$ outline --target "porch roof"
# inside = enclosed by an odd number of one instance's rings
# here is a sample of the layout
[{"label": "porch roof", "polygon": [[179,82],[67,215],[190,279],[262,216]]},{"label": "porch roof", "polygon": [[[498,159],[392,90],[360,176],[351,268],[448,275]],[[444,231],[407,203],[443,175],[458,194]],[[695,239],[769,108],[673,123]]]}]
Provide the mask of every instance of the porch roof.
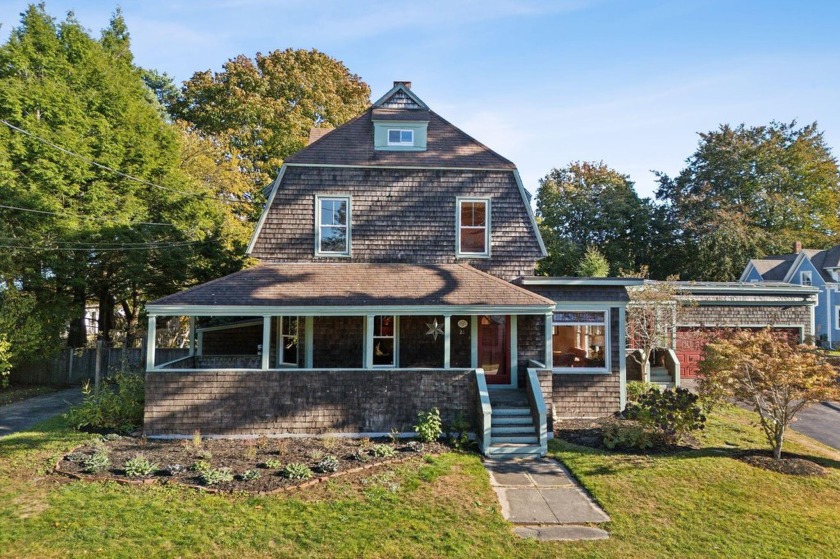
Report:
[{"label": "porch roof", "polygon": [[149,314],[258,314],[275,310],[300,314],[347,314],[354,311],[387,309],[389,313],[408,312],[458,312],[529,313],[536,314],[550,312],[554,306],[554,301],[464,264],[342,263],[265,263],[151,302],[146,307]]}]

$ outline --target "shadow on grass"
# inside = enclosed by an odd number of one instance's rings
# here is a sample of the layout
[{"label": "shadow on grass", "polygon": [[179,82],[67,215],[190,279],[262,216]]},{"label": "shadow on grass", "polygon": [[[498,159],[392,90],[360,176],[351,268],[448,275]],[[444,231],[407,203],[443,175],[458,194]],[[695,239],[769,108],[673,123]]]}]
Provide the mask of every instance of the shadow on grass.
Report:
[{"label": "shadow on grass", "polygon": [[73,430],[67,423],[60,413],[47,420],[38,423],[25,431],[0,437],[0,456],[10,456],[16,453],[30,451],[54,450],[64,445],[74,446],[90,439],[92,435]]}]

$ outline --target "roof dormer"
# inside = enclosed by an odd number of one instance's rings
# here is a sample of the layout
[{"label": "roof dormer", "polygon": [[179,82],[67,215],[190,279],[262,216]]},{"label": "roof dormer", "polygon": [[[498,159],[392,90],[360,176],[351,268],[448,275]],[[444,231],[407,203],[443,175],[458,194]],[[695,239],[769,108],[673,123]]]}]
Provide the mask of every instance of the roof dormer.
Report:
[{"label": "roof dormer", "polygon": [[428,106],[411,91],[411,82],[403,81],[395,81],[393,88],[377,101],[373,105],[371,116],[374,127],[374,149],[378,151],[425,151],[427,144],[427,130],[430,117]]}]

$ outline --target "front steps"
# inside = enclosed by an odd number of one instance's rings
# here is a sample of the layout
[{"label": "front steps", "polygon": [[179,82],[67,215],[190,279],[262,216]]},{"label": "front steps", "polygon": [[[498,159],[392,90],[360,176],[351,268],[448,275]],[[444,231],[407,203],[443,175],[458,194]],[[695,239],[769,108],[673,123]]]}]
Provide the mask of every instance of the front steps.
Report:
[{"label": "front steps", "polygon": [[673,388],[675,385],[673,379],[665,367],[650,367],[650,382],[657,385],[661,388]]},{"label": "front steps", "polygon": [[509,389],[498,389],[489,391],[492,412],[491,419],[491,443],[487,452],[487,456],[494,457],[538,457],[543,454],[540,443],[540,434],[533,420],[530,404],[524,391]]}]

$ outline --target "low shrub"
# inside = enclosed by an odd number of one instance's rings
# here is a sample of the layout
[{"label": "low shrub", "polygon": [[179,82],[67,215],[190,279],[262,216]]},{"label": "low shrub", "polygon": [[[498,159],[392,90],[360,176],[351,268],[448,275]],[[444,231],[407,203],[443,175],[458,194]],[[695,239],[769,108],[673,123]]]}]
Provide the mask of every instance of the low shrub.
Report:
[{"label": "low shrub", "polygon": [[197,473],[201,476],[206,472],[212,469],[211,465],[208,461],[204,460],[198,460],[192,465],[191,470]]},{"label": "low shrub", "polygon": [[654,446],[654,435],[647,429],[640,424],[627,421],[623,421],[619,423],[613,423],[606,426],[603,431],[603,445],[609,449],[647,449]]},{"label": "low shrub", "polygon": [[641,396],[652,390],[659,392],[661,392],[661,388],[657,384],[639,381],[628,381],[626,387],[626,398],[628,403],[634,403],[638,402]]},{"label": "low shrub", "polygon": [[442,433],[442,422],[439,409],[435,407],[430,410],[424,412],[422,411],[418,413],[418,422],[414,427],[418,437],[422,442],[429,443],[437,441],[440,437]]},{"label": "low shrub", "polygon": [[311,478],[313,474],[310,468],[304,464],[298,463],[289,463],[283,469],[283,474],[287,479],[294,480],[306,480]]},{"label": "low shrub", "polygon": [[150,462],[146,457],[141,454],[139,454],[125,462],[124,467],[127,476],[132,477],[146,477],[152,475],[158,467],[157,464]]},{"label": "low shrub", "polygon": [[628,404],[624,412],[625,417],[639,421],[642,426],[655,430],[667,444],[677,444],[691,431],[704,429],[706,418],[701,409],[698,396],[683,388],[675,389],[667,389],[661,392],[653,390],[644,393],[636,403]]},{"label": "low shrub", "polygon": [[338,458],[333,455],[327,455],[318,462],[317,467],[321,472],[326,473],[337,472],[339,468],[339,462]]},{"label": "low shrub", "polygon": [[250,469],[243,472],[239,477],[243,481],[249,481],[259,479],[260,473],[258,470]]},{"label": "low shrub", "polygon": [[378,444],[373,447],[372,452],[374,457],[383,458],[389,458],[395,456],[395,451],[393,447],[387,444]]},{"label": "low shrub", "polygon": [[82,402],[68,411],[64,416],[70,425],[75,429],[110,430],[126,433],[131,431],[142,425],[144,400],[144,378],[142,374],[131,372],[119,372],[111,378],[103,380],[99,388],[92,388],[88,382],[83,388],[84,398]]},{"label": "low shrub", "polygon": [[108,468],[110,465],[110,459],[107,451],[103,448],[98,448],[90,455],[89,455],[82,460],[83,471],[87,473],[97,473]]},{"label": "low shrub", "polygon": [[234,478],[232,471],[228,468],[217,468],[219,469],[210,468],[200,474],[201,481],[204,485],[211,486],[217,485],[224,483],[232,482]]},{"label": "low shrub", "polygon": [[278,470],[283,466],[282,462],[278,459],[271,458],[264,462],[264,467],[268,469]]},{"label": "low shrub", "polygon": [[364,463],[370,461],[370,456],[367,449],[359,448],[353,454],[353,458],[357,461]]}]

